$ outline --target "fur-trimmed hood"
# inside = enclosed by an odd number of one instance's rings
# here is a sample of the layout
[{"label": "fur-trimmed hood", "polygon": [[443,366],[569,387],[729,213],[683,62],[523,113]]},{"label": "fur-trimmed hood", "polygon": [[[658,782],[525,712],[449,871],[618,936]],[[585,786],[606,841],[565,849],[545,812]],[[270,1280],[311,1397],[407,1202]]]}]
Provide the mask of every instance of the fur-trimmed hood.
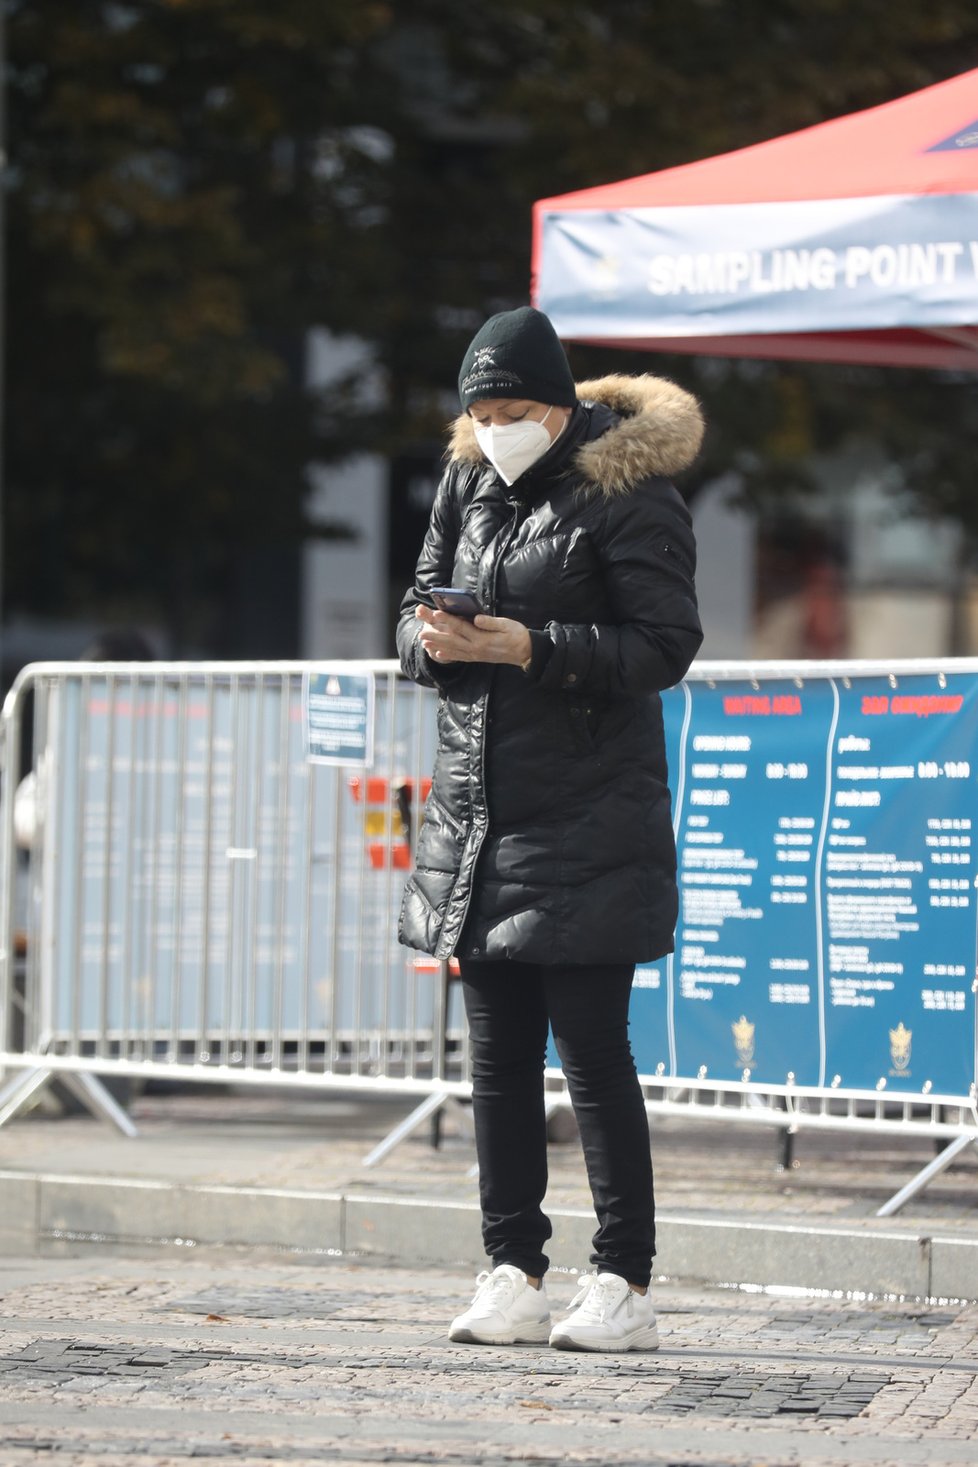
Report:
[{"label": "fur-trimmed hood", "polygon": [[[579,447],[574,460],[577,470],[587,482],[609,496],[628,493],[649,476],[671,477],[692,464],[699,450],[705,427],[699,403],[690,393],[665,379],[649,375],[616,374],[578,384],[576,389],[579,403],[605,405],[621,418],[604,433]],[[475,436],[472,418],[463,413],[452,424],[449,453],[452,462],[477,463],[485,461]]]}]

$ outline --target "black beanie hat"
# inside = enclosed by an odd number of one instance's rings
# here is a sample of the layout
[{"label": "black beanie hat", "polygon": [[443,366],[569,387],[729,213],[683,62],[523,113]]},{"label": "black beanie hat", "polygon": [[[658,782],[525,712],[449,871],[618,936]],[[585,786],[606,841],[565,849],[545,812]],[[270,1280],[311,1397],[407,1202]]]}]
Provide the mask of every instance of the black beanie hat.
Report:
[{"label": "black beanie hat", "polygon": [[459,375],[459,394],[464,410],[479,398],[510,398],[525,399],[557,406],[573,407],[577,400],[575,386],[565,352],[548,317],[534,308],[523,307],[495,315],[486,322],[473,339],[465,353]]}]

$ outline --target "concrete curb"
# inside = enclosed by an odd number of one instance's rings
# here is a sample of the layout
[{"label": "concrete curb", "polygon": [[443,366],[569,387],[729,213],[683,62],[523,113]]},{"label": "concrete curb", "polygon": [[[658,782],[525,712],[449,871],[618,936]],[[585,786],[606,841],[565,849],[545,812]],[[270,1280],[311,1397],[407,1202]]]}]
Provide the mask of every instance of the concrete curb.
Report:
[{"label": "concrete curb", "polygon": [[[374,1258],[404,1266],[483,1267],[478,1209],[474,1204],[389,1196],[173,1183],[166,1181],[4,1171],[0,1173],[0,1254],[54,1256],[101,1248],[116,1250],[218,1246],[283,1250],[306,1260],[316,1255]],[[812,1227],[664,1214],[659,1216],[656,1276],[686,1283],[757,1285],[921,1298],[978,1300],[978,1240],[829,1226]],[[585,1264],[595,1223],[589,1210],[551,1209],[555,1233],[549,1250],[555,1264],[569,1268]]]}]

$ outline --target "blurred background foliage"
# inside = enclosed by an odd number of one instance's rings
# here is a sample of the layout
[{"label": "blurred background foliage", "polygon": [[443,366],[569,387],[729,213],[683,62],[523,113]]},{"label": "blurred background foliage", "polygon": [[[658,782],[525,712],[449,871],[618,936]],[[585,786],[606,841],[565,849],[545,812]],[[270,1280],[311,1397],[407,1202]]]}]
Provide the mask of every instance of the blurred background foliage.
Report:
[{"label": "blurred background foliage", "polygon": [[[497,0],[487,6],[371,0],[4,0],[8,58],[5,609],[64,618],[84,612],[159,622],[177,653],[241,651],[241,613],[257,580],[288,599],[305,522],[309,463],[336,463],[361,450],[392,455],[443,432],[463,346],[487,314],[528,300],[531,205],[536,198],[684,163],[889,100],[978,65],[978,6],[964,0]],[[732,467],[743,473],[743,497],[757,505],[809,487],[811,455],[868,436],[901,468],[905,487],[897,512],[952,512],[978,540],[972,447],[978,422],[974,380],[945,374],[571,350],[577,376],[613,369],[660,371],[700,394],[711,425],[704,459],[685,492]],[[308,390],[304,340],[311,325],[364,342],[360,363],[326,393]],[[257,650],[288,656],[295,646],[263,644],[257,624],[250,633]]]}]

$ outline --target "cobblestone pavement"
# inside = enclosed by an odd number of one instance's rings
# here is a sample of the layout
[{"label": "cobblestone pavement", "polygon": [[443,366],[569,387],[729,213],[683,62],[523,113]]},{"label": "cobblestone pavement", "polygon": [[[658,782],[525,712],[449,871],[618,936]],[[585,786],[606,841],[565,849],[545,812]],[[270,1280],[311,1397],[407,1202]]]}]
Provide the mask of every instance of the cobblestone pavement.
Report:
[{"label": "cobblestone pavement", "polygon": [[[784,1296],[728,1290],[657,1289],[663,1347],[655,1354],[585,1355],[534,1346],[495,1348],[453,1345],[445,1324],[471,1293],[472,1279],[460,1275],[355,1266],[342,1259],[294,1266],[261,1254],[230,1256],[218,1252],[186,1258],[0,1259],[0,1463],[119,1467],[233,1460],[238,1463],[445,1464],[694,1464],[704,1467],[850,1467],[854,1464],[972,1464],[978,1455],[978,1305]],[[570,1298],[574,1279],[562,1273],[548,1281],[553,1304]]]}]

